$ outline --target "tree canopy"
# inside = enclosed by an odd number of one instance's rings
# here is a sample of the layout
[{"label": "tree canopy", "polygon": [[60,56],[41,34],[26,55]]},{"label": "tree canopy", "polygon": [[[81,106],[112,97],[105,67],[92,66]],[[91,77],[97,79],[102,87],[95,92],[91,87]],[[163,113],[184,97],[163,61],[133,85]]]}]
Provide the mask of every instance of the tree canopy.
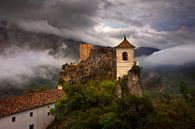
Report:
[{"label": "tree canopy", "polygon": [[67,83],[64,84],[64,94],[60,102],[56,103],[56,108],[51,110],[51,113],[57,117],[56,121],[47,128],[52,129],[166,129],[193,129],[195,126],[195,107],[194,102],[195,98],[193,89],[188,88],[185,84],[181,84],[181,96],[162,95],[159,99],[159,97],[153,98],[145,95],[141,96],[136,96],[130,95],[119,98],[115,96],[114,91],[116,85],[116,81],[104,80],[92,80],[85,84],[79,84],[71,85]]}]

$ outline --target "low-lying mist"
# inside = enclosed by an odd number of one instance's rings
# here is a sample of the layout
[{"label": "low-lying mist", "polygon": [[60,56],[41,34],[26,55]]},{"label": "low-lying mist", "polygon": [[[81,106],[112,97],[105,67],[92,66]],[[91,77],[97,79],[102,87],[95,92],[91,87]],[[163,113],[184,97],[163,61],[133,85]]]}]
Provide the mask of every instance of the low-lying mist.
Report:
[{"label": "low-lying mist", "polygon": [[73,59],[67,55],[67,57],[61,56],[60,57],[60,53],[54,55],[50,54],[50,50],[32,50],[28,47],[24,47],[22,48],[15,46],[11,46],[13,47],[6,48],[2,54],[0,54],[0,72],[1,70],[0,79],[0,91],[3,91],[11,88],[18,89],[23,89],[33,82],[33,80],[37,79],[48,80],[52,80],[53,76],[57,76],[61,68],[61,65],[65,63],[66,62],[73,62]]}]

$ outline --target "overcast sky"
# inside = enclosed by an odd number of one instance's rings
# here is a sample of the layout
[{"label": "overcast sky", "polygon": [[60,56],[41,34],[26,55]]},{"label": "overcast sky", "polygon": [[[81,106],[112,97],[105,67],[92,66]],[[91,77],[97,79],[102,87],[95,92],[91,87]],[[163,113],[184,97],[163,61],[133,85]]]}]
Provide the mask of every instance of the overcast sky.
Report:
[{"label": "overcast sky", "polygon": [[[5,20],[16,23],[20,28],[28,31],[48,33],[72,39],[105,46],[114,46],[121,42],[123,38],[123,34],[127,36],[130,42],[138,47],[144,46],[145,47],[153,47],[161,49],[161,51],[157,52],[150,56],[141,60],[148,65],[165,65],[169,64],[176,65],[181,65],[195,61],[195,0],[0,0],[0,20]],[[18,48],[12,50],[19,50],[10,56],[9,52],[5,55],[0,55],[0,70],[5,72],[0,75],[0,79],[4,77],[10,77],[10,75],[16,76],[20,73],[24,73],[24,75],[36,75],[33,68],[39,66],[47,65],[60,67],[63,62],[58,57],[58,59],[48,54],[47,50],[34,52],[29,49],[24,49]],[[17,63],[18,69],[13,68],[13,60]],[[39,58],[39,60],[33,60]],[[68,59],[67,62],[71,62]],[[34,62],[32,63],[26,63],[28,62]]]},{"label": "overcast sky", "polygon": [[51,33],[69,38],[71,38],[97,44],[112,46],[117,44],[121,41],[124,34],[128,37],[131,42],[137,46],[146,46],[162,48],[166,48],[186,44],[194,44],[195,36],[195,0],[16,0],[0,0],[0,19],[8,19],[17,22],[20,27],[26,30],[38,32],[42,32]]}]

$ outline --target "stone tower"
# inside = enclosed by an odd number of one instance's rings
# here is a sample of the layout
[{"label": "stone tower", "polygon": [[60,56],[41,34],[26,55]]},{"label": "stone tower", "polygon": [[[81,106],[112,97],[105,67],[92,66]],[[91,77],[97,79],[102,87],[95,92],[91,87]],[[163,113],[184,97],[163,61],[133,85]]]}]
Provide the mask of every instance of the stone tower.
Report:
[{"label": "stone tower", "polygon": [[128,74],[128,72],[132,67],[133,66],[135,61],[134,58],[134,52],[135,46],[129,43],[129,42],[126,38],[126,36],[124,36],[124,40],[117,46],[115,47],[116,51],[116,65],[117,81],[118,79],[118,78]]},{"label": "stone tower", "polygon": [[80,44],[80,61],[85,61],[89,56],[92,48],[93,50],[94,46],[95,45],[89,44],[85,44],[87,43],[83,44]]}]

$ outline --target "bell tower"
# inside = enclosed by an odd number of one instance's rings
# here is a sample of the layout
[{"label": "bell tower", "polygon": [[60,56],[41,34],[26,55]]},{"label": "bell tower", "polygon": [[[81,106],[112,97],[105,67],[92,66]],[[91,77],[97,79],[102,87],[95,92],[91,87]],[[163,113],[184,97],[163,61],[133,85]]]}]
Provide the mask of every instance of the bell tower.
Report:
[{"label": "bell tower", "polygon": [[126,75],[127,75],[128,71],[131,69],[134,64],[135,61],[134,56],[134,52],[135,46],[130,43],[129,42],[126,37],[127,36],[124,36],[124,40],[118,45],[115,47],[116,51],[116,71],[117,75],[116,76],[118,81],[118,78],[123,76]]}]

